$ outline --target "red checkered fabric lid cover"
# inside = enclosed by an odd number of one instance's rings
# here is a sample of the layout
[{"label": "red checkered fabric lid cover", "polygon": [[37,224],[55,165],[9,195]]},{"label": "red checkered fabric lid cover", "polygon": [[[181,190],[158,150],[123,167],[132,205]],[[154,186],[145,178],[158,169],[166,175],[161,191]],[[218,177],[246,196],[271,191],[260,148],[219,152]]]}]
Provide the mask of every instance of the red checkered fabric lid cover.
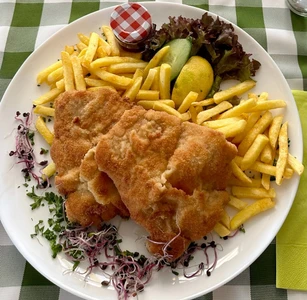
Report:
[{"label": "red checkered fabric lid cover", "polygon": [[151,30],[152,24],[151,17],[149,13],[146,8],[141,5],[137,3],[127,3],[116,7],[112,14],[111,13],[110,25],[116,37],[120,40],[124,42],[132,43],[140,41],[147,37]]}]

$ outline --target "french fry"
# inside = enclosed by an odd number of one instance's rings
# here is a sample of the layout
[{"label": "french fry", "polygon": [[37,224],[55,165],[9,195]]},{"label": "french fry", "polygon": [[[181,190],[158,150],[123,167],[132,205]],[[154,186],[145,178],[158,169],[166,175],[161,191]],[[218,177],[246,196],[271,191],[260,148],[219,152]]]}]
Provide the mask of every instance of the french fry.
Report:
[{"label": "french fry", "polygon": [[74,46],[70,46],[66,45],[64,49],[64,51],[65,51],[71,55],[75,52]]},{"label": "french fry", "polygon": [[190,91],[187,96],[186,96],[181,104],[178,109],[179,112],[182,113],[186,112],[188,110],[192,103],[196,101],[198,96],[198,93],[191,91]]},{"label": "french fry", "polygon": [[256,122],[256,123],[253,128],[249,131],[242,141],[238,147],[238,154],[240,155],[244,155],[252,144],[258,134],[263,133],[270,124],[273,118],[272,113],[268,111]]},{"label": "french fry", "polygon": [[87,51],[87,48],[82,49],[79,53],[78,56],[78,57],[83,60],[84,56]]},{"label": "french fry", "polygon": [[120,63],[109,66],[108,71],[115,74],[129,73],[133,73],[138,69],[143,69],[146,67],[147,63],[148,62],[129,62],[125,63]]},{"label": "french fry", "polygon": [[259,120],[260,116],[260,112],[254,112],[256,113],[251,113],[248,118],[247,121],[246,125],[242,133],[236,135],[232,141],[232,143],[237,144],[238,144],[243,140],[246,135],[253,127],[258,120]]},{"label": "french fry", "polygon": [[[259,162],[256,161],[250,168],[252,170],[256,171],[276,177],[276,167]],[[289,168],[286,168],[284,174],[284,178],[288,178],[287,179],[291,178],[293,174],[293,170]]]},{"label": "french fry", "polygon": [[237,117],[241,115],[245,112],[248,112],[250,108],[254,107],[257,103],[257,101],[253,98],[252,98],[240,103],[239,105],[235,106],[232,108],[223,113],[219,116],[219,119],[222,119],[232,117]]},{"label": "french fry", "polygon": [[219,223],[221,223],[223,225],[228,229],[230,228],[230,217],[226,210],[224,209],[221,216]]},{"label": "french fry", "polygon": [[249,112],[263,111],[268,110],[280,108],[282,108],[286,107],[287,104],[286,103],[284,100],[270,100],[268,101],[258,101],[256,105],[249,110]]},{"label": "french fry", "polygon": [[120,48],[117,42],[113,32],[110,26],[101,26],[102,30],[105,36],[107,41],[111,48],[111,55],[114,56],[119,56],[120,54]]},{"label": "french fry", "polygon": [[35,126],[37,130],[42,136],[49,145],[51,145],[53,141],[54,137],[53,133],[50,131],[46,124],[41,116],[38,116],[38,117],[35,123]]},{"label": "french fry", "polygon": [[194,102],[190,105],[197,106],[208,106],[214,104],[214,99],[212,98],[208,99],[206,99],[201,101],[195,102]]},{"label": "french fry", "polygon": [[262,152],[261,153],[260,157],[260,161],[265,163],[270,164],[273,162],[275,154],[275,150],[273,150],[270,144],[271,143],[267,143]]},{"label": "french fry", "polygon": [[191,119],[191,115],[190,111],[188,111],[184,113],[181,113],[181,117],[180,117],[182,121],[187,121]]},{"label": "french fry", "polygon": [[[263,174],[267,174],[272,176],[276,176],[276,166],[275,166],[268,164],[263,163],[259,161],[256,161],[251,167],[250,165],[250,170],[258,172]],[[289,168],[286,168],[284,174],[284,178],[288,178],[287,179],[291,178],[294,172],[293,169]],[[243,158],[239,156],[237,156],[236,155],[235,160],[238,165],[240,165]]]},{"label": "french fry", "polygon": [[260,172],[248,170],[253,174],[252,176],[256,179],[261,179],[262,174]]},{"label": "french fry", "polygon": [[161,103],[166,105],[172,108],[175,108],[175,104],[173,100],[158,100],[154,101],[150,100],[141,100],[136,103],[146,109],[153,109],[155,104],[157,103]]},{"label": "french fry", "polygon": [[239,198],[246,198],[259,199],[267,197],[271,198],[275,198],[276,197],[276,193],[274,189],[272,188],[268,190],[262,188],[246,187],[232,186],[231,191],[233,195]]},{"label": "french fry", "polygon": [[239,210],[241,210],[248,206],[248,203],[241,199],[235,197],[231,195],[229,195],[230,201],[229,199],[228,205],[230,205],[230,206]]},{"label": "french fry", "polygon": [[[245,120],[241,120],[237,122],[223,127],[217,128],[216,130],[224,134],[226,139],[227,138],[228,138],[236,136],[236,135],[242,133],[246,125],[246,121]],[[226,102],[221,102],[224,103]]]},{"label": "french fry", "polygon": [[50,73],[51,73],[61,67],[62,67],[62,61],[60,60],[56,62],[39,72],[36,79],[37,83],[37,84],[41,84],[46,81]]},{"label": "french fry", "polygon": [[198,114],[202,111],[202,107],[200,106],[195,106],[191,105],[189,109],[190,115],[191,113],[191,118],[193,123],[197,123],[197,118]]},{"label": "french fry", "polygon": [[48,178],[52,177],[56,172],[56,166],[54,162],[52,162],[48,164],[42,171],[42,177],[45,181]]},{"label": "french fry", "polygon": [[103,80],[108,82],[112,85],[116,87],[121,89],[125,89],[129,87],[128,86],[132,84],[133,80],[130,78],[114,74],[99,68],[100,69],[90,69],[90,72],[94,74]]},{"label": "french fry", "polygon": [[85,54],[82,62],[84,66],[88,67],[93,60],[96,53],[96,51],[98,47],[99,38],[100,38],[98,34],[94,32],[92,32],[90,36],[90,38],[87,50]]},{"label": "french fry", "polygon": [[236,163],[233,159],[230,164],[234,177],[235,176],[240,180],[244,182],[250,183],[252,182],[251,180],[242,170]]},{"label": "french fry", "polygon": [[303,173],[304,169],[304,165],[297,160],[294,156],[289,153],[288,154],[288,159],[287,161],[288,163],[295,172],[299,175],[301,175]]},{"label": "french fry", "polygon": [[[155,76],[151,86],[151,90],[157,90],[159,91],[160,74],[160,66],[153,68],[154,69],[157,71],[156,76]],[[147,75],[148,77],[148,74]]]},{"label": "french fry", "polygon": [[53,71],[48,75],[47,80],[47,81],[49,85],[57,81],[58,81],[63,78],[63,68],[62,66],[57,69]]},{"label": "french fry", "polygon": [[92,62],[91,63],[90,67],[93,68],[109,67],[110,66],[115,64],[130,63],[137,63],[144,62],[144,61],[130,57],[112,56],[108,56],[106,57],[98,58]]},{"label": "french fry", "polygon": [[118,91],[112,86],[110,84],[109,86],[93,87],[88,87],[87,90],[89,91],[93,91],[101,89],[105,89],[110,90],[116,92]]},{"label": "french fry", "polygon": [[272,198],[264,198],[257,201],[241,210],[231,219],[230,224],[230,230],[235,230],[244,223],[252,217],[262,212],[272,208],[275,206],[275,202],[270,199]]},{"label": "french fry", "polygon": [[36,114],[41,115],[54,117],[55,111],[55,109],[54,108],[41,105],[37,105],[37,107],[36,105],[33,111]]},{"label": "french fry", "polygon": [[243,157],[236,155],[233,160],[235,161],[238,166],[241,164]]},{"label": "french fry", "polygon": [[177,116],[177,117],[181,118],[181,114],[175,109],[165,104],[160,102],[161,101],[155,101],[154,106],[153,104],[153,109],[159,111],[163,111],[169,113],[171,115]]},{"label": "french fry", "polygon": [[223,101],[228,100],[234,97],[234,96],[238,96],[241,95],[246,92],[252,88],[256,85],[256,82],[252,80],[247,80],[245,81],[240,83],[228,89],[215,93],[214,97],[214,102],[217,104],[221,103]]},{"label": "french fry", "polygon": [[258,101],[259,100],[257,95],[254,93],[250,93],[252,92],[248,93],[248,99],[251,98],[253,98]]},{"label": "french fry", "polygon": [[76,44],[77,49],[80,51],[82,51],[82,50],[87,48],[87,45],[81,42],[80,42]]},{"label": "french fry", "polygon": [[278,139],[279,149],[279,154],[276,166],[276,183],[277,185],[281,185],[288,158],[288,132],[287,134],[288,126],[288,122],[285,122],[282,126],[280,130]]},{"label": "french fry", "polygon": [[273,119],[269,129],[269,138],[271,146],[274,150],[276,147],[278,138],[283,118],[283,115],[277,115],[279,116],[275,116]]},{"label": "french fry", "polygon": [[143,72],[144,74],[143,69],[136,69],[136,70],[133,75],[132,79],[134,80],[139,77],[142,77],[142,81],[143,79]]},{"label": "french fry", "polygon": [[145,80],[141,88],[143,90],[148,90],[150,89],[152,85],[154,80],[157,73],[157,69],[150,69],[146,78],[145,79]]},{"label": "french fry", "polygon": [[76,56],[72,56],[74,57],[71,57],[71,61],[74,74],[74,78],[75,82],[76,90],[81,91],[87,90],[86,89],[86,85],[83,74],[83,70],[82,68],[80,59]]},{"label": "french fry", "polygon": [[159,98],[159,91],[143,90],[140,89],[137,94],[136,97],[137,100],[158,100]]},{"label": "french fry", "polygon": [[257,159],[260,155],[262,151],[266,145],[269,141],[268,137],[262,134],[258,134],[257,136],[250,147],[245,154],[241,162],[241,164],[240,166],[243,171],[249,168]]},{"label": "french fry", "polygon": [[133,79],[133,78],[135,74],[136,73],[122,73],[121,76],[127,77]]},{"label": "french fry", "polygon": [[219,222],[218,221],[214,227],[214,231],[221,237],[225,237],[229,235],[230,234],[230,230],[224,225]]},{"label": "french fry", "polygon": [[270,180],[271,176],[267,174],[262,174],[261,182],[263,187],[267,190],[271,189],[270,188],[270,182],[271,182]]},{"label": "french fry", "polygon": [[[163,99],[170,99],[170,82],[171,70],[171,66],[168,64],[163,63],[160,68],[159,80],[159,84],[160,98]],[[144,73],[145,75],[145,71],[144,69]]]},{"label": "french fry", "polygon": [[81,33],[78,33],[77,35],[80,41],[81,42],[87,46],[88,46],[90,38],[87,36]]},{"label": "french fry", "polygon": [[64,91],[62,90],[57,89],[59,88],[55,88],[51,90],[40,96],[36,99],[33,101],[33,105],[39,105],[44,104],[50,102],[51,102]]},{"label": "french fry", "polygon": [[293,176],[294,172],[292,168],[290,168],[286,167],[283,177],[286,179],[289,179]]},{"label": "french fry", "polygon": [[239,117],[232,117],[234,118],[229,118],[218,120],[207,121],[202,123],[203,126],[206,126],[210,128],[215,129],[230,125],[243,119]]},{"label": "french fry", "polygon": [[200,112],[197,116],[197,124],[200,124],[209,119],[232,107],[232,104],[227,101],[223,101],[214,107]]},{"label": "french fry", "polygon": [[[86,70],[89,72],[86,74],[85,75],[85,80],[87,78],[88,79],[92,79],[101,80],[101,78],[100,78],[96,75],[94,73],[90,72],[90,70]],[[103,67],[102,69],[104,69]],[[92,68],[91,70],[92,71]]]},{"label": "french fry", "polygon": [[94,87],[108,86],[111,84],[108,82],[100,79],[96,79],[85,77],[84,79],[87,86]]},{"label": "french fry", "polygon": [[168,52],[170,47],[168,46],[164,46],[166,47],[161,48],[153,57],[149,62],[145,69],[144,70],[144,78],[146,78],[150,69],[158,66],[161,60]]},{"label": "french fry", "polygon": [[259,95],[258,100],[259,101],[263,101],[268,100],[268,96],[269,96],[267,92],[263,92]]},{"label": "french fry", "polygon": [[62,91],[64,91],[65,90],[64,79],[60,79],[62,80],[57,81],[55,85],[56,85],[56,88]]},{"label": "french fry", "polygon": [[122,97],[128,97],[131,102],[135,101],[137,95],[141,86],[142,82],[142,77],[139,77],[135,79],[133,83],[125,92]]},{"label": "french fry", "polygon": [[[96,51],[95,56],[97,58],[102,58],[107,56],[107,54],[104,48],[103,50],[103,47],[99,46],[98,46]],[[95,61],[95,58],[94,59]]]},{"label": "french fry", "polygon": [[51,90],[57,87],[56,84],[57,83],[53,83],[49,84],[50,91]]},{"label": "french fry", "polygon": [[[112,53],[112,48],[108,42],[103,39],[104,38],[99,37],[98,45],[98,49],[99,48],[108,56],[110,56]],[[122,54],[121,56],[123,56]]]},{"label": "french fry", "polygon": [[74,81],[74,77],[72,65],[70,57],[68,53],[64,51],[61,52],[61,57],[63,64],[63,71],[64,79],[65,91],[70,91],[75,89]]}]

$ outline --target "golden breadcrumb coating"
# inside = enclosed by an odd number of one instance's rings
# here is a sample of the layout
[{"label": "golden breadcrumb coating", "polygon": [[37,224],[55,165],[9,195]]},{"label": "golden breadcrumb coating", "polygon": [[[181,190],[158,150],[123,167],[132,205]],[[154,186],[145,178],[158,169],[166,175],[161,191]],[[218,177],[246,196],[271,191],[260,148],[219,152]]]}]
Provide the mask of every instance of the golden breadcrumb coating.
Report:
[{"label": "golden breadcrumb coating", "polygon": [[[56,99],[55,104],[54,133],[54,139],[51,149],[51,156],[56,166],[57,174],[55,180],[56,186],[60,193],[67,197],[66,204],[66,212],[69,220],[80,223],[81,225],[86,226],[92,223],[97,224],[102,221],[96,216],[101,213],[101,220],[108,220],[119,214],[123,216],[127,216],[128,212],[124,205],[121,201],[118,193],[112,182],[107,175],[100,175],[107,187],[109,187],[109,194],[114,193],[114,203],[110,200],[108,203],[96,202],[95,195],[88,188],[87,184],[82,181],[80,177],[80,169],[81,163],[88,151],[94,147],[101,136],[109,131],[110,128],[118,121],[125,110],[131,108],[132,104],[122,100],[118,94],[108,90],[102,89],[97,91],[77,91],[65,92]],[[85,209],[86,206],[91,208]]]},{"label": "golden breadcrumb coating", "polygon": [[197,240],[209,233],[220,219],[224,207],[229,199],[226,189],[228,179],[231,173],[230,163],[237,153],[236,147],[225,139],[224,135],[209,128],[187,122],[183,122],[178,118],[165,113],[151,110],[147,111],[140,107],[135,107],[125,112],[120,119],[109,132],[102,136],[96,148],[96,159],[99,170],[106,173],[113,181],[123,201],[130,213],[131,218],[141,225],[149,232],[150,240],[147,245],[150,252],[163,254],[163,243],[165,244],[177,236],[166,250],[175,259],[181,255],[191,241]]}]

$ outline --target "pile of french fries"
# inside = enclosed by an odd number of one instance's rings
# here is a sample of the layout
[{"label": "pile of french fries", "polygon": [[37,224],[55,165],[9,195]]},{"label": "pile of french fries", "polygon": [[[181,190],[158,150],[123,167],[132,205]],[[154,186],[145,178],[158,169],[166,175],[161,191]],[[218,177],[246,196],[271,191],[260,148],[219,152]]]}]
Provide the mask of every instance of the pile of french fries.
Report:
[{"label": "pile of french fries", "polygon": [[[148,62],[141,60],[141,53],[126,52],[117,44],[115,36],[109,26],[102,26],[102,35],[92,32],[89,36],[79,33],[76,45],[66,47],[61,53],[61,59],[40,72],[36,78],[39,85],[46,83],[50,87],[49,91],[33,101],[35,106],[34,111],[38,116],[36,123],[36,127],[48,144],[52,144],[53,134],[43,119],[44,116],[54,117],[54,109],[51,105],[57,96],[65,91],[80,90],[111,89],[146,109],[152,109],[166,112],[176,116],[184,121],[188,121],[217,130],[223,133],[227,139],[236,145],[239,153],[231,163],[232,177],[229,184],[230,194],[230,201],[220,221],[216,225],[214,229],[221,237],[229,235],[232,231],[236,230],[251,217],[275,206],[276,191],[271,186],[271,178],[275,177],[277,185],[281,185],[283,180],[291,178],[294,172],[300,176],[305,168],[296,158],[289,153],[288,136],[288,122],[284,121],[282,114],[273,115],[272,110],[286,108],[286,101],[279,99],[270,101],[268,93],[264,92],[259,95],[251,93],[237,105],[232,105],[232,99],[247,93],[257,84],[251,79],[238,84],[228,89],[218,92],[210,99],[198,100],[198,94],[192,91],[183,99],[181,105],[177,108],[171,97],[171,66],[167,64],[160,64],[161,59],[168,53],[169,47],[164,47]],[[55,166],[52,162],[43,171],[44,177],[51,177],[55,172]],[[230,206],[237,211],[231,218],[228,212]]]}]

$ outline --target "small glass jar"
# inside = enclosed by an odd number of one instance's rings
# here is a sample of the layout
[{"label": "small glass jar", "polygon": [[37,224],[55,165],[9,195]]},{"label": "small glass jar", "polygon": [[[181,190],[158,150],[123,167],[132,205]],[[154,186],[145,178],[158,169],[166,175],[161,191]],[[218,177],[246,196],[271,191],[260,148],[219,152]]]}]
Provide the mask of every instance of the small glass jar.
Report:
[{"label": "small glass jar", "polygon": [[307,17],[307,0],[287,0],[287,3],[289,7],[291,10],[292,11],[297,14],[304,17]]},{"label": "small glass jar", "polygon": [[152,28],[152,23],[151,16],[145,7],[137,3],[125,3],[125,4],[117,6],[111,15],[110,21],[110,25],[117,39],[119,44],[124,48],[131,51],[139,51],[144,49],[145,42],[150,35]]}]

